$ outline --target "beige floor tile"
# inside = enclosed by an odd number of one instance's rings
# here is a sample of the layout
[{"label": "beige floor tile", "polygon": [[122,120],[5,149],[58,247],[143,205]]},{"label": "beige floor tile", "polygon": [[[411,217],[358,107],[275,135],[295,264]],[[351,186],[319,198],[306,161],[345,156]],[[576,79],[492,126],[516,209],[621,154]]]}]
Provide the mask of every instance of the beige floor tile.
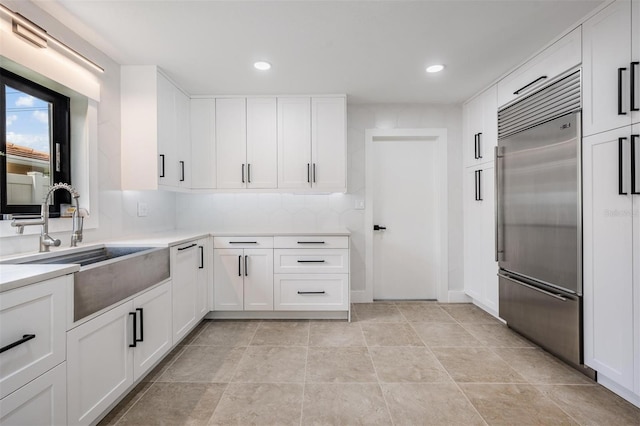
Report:
[{"label": "beige floor tile", "polygon": [[192,343],[199,335],[209,324],[212,320],[203,320],[182,340],[177,344],[180,345],[188,345]]},{"label": "beige floor tile", "polygon": [[299,321],[267,321],[261,322],[251,342],[251,345],[282,346],[307,346],[309,339],[309,321],[305,320]]},{"label": "beige floor tile", "polygon": [[153,383],[149,389],[119,421],[117,425],[186,425],[206,425],[211,417],[227,385],[223,384],[179,383]]},{"label": "beige floor tile", "polygon": [[234,372],[247,348],[241,347],[197,346],[187,346],[175,361],[175,362],[168,367],[157,381],[162,382],[197,382],[226,383],[230,382]]},{"label": "beige floor tile", "polygon": [[551,384],[594,384],[594,382],[587,377],[561,361],[541,349],[535,348],[493,348],[494,352],[504,360],[530,383]]},{"label": "beige floor tile", "polygon": [[451,382],[450,376],[433,354],[427,348],[419,347],[373,347],[369,349],[380,382],[394,383],[401,382],[431,383],[446,382]]},{"label": "beige floor tile", "polygon": [[160,378],[165,371],[179,356],[184,350],[187,347],[185,346],[178,345],[171,350],[168,355],[153,368],[151,372],[145,376],[142,380],[144,382],[153,382]]},{"label": "beige floor tile", "polygon": [[412,323],[411,325],[425,344],[430,347],[474,347],[483,346],[482,343],[465,330],[460,324],[454,323]]},{"label": "beige floor tile", "polygon": [[396,303],[397,308],[406,319],[411,322],[434,322],[455,323],[456,321],[443,309],[437,303],[418,303],[404,302],[402,303]]},{"label": "beige floor tile", "polygon": [[605,426],[612,425],[620,426],[631,425],[636,426],[640,425],[640,409],[627,402],[600,385],[585,386],[581,385],[538,385],[537,388],[582,425],[601,425]]},{"label": "beige floor tile", "polygon": [[232,382],[258,383],[300,383],[304,381],[307,352],[307,348],[298,346],[288,347],[250,346],[245,352],[237,368]]},{"label": "beige floor tile", "polygon": [[119,402],[117,406],[112,409],[98,424],[98,426],[111,426],[116,424],[127,412],[146,392],[151,386],[153,382],[141,382],[131,391],[127,394],[123,400]]},{"label": "beige floor tile", "polygon": [[361,326],[368,346],[424,346],[419,337],[408,323],[362,323]]},{"label": "beige floor tile", "polygon": [[578,425],[575,421],[533,386],[526,384],[461,384],[460,386],[471,402],[487,422],[492,425]]},{"label": "beige floor tile", "polygon": [[492,347],[527,347],[529,348],[536,347],[536,345],[507,327],[506,325],[497,323],[495,324],[481,324],[463,323],[462,326],[472,335],[485,345]]},{"label": "beige floor tile", "polygon": [[494,323],[501,324],[501,322],[491,315],[472,304],[465,303],[463,304],[441,304],[440,306],[457,321],[461,323],[473,323],[477,324],[481,323],[496,324]]},{"label": "beige floor tile", "polygon": [[308,352],[306,374],[306,381],[313,383],[336,383],[340,382],[345,383],[353,382],[358,383],[377,383],[377,377],[368,351],[366,347],[336,347],[332,348],[316,347],[309,347]]},{"label": "beige floor tile", "polygon": [[303,384],[255,384],[231,383],[217,406],[209,425],[300,425],[303,392]]},{"label": "beige floor tile", "polygon": [[404,322],[406,321],[394,303],[388,302],[375,302],[373,303],[361,303],[353,305],[356,318],[358,322]]},{"label": "beige floor tile", "polygon": [[394,424],[399,425],[485,425],[484,421],[455,384],[382,384],[383,393],[389,408]]},{"label": "beige floor tile", "polygon": [[435,355],[456,382],[463,383],[524,383],[525,379],[521,376],[504,361],[488,348],[463,348],[431,348]]},{"label": "beige floor tile", "polygon": [[391,425],[391,419],[380,389],[379,384],[305,384],[302,425]]},{"label": "beige floor tile", "polygon": [[363,333],[359,323],[355,322],[350,323],[343,321],[312,321],[310,324],[310,329],[309,346],[345,347],[346,346],[365,346],[365,342]]},{"label": "beige floor tile", "polygon": [[261,321],[237,321],[217,320],[215,321],[209,321],[207,325],[197,337],[192,340],[191,345],[232,346],[248,346],[255,333]]}]

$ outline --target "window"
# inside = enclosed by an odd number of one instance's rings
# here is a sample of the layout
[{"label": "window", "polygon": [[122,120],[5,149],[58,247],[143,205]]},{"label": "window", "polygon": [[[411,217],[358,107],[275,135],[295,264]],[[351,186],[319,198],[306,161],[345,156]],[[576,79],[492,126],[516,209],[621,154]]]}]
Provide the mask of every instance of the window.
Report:
[{"label": "window", "polygon": [[[49,186],[54,183],[61,182],[70,183],[70,99],[67,97],[8,71],[0,67],[0,133],[2,137],[0,144],[0,175],[2,179],[0,187],[1,214],[36,214],[40,212],[40,206]],[[69,194],[65,191],[56,191],[53,195],[49,208],[51,217],[59,217],[60,205],[71,202]]]}]

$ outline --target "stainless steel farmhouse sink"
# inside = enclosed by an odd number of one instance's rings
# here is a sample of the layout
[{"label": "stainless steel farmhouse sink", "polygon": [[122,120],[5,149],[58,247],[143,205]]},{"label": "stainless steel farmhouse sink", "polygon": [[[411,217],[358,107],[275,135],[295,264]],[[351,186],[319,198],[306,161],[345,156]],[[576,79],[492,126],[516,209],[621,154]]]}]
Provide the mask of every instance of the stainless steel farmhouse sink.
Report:
[{"label": "stainless steel farmhouse sink", "polygon": [[74,322],[137,293],[170,277],[169,254],[169,248],[159,247],[94,246],[65,251],[61,253],[47,253],[4,261],[1,263],[22,264],[81,264],[80,270],[74,274]]}]

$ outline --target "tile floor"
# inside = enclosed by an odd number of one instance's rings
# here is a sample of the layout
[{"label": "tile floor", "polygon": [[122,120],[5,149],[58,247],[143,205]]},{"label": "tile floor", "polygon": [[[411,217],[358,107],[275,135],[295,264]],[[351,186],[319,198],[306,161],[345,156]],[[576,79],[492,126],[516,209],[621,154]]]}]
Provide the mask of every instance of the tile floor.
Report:
[{"label": "tile floor", "polygon": [[204,321],[102,421],[101,425],[287,425],[486,425],[549,425],[570,424],[593,425],[640,425],[640,410],[566,366],[473,305],[466,304],[444,305],[433,302],[380,302],[353,305],[353,322],[333,321]]}]

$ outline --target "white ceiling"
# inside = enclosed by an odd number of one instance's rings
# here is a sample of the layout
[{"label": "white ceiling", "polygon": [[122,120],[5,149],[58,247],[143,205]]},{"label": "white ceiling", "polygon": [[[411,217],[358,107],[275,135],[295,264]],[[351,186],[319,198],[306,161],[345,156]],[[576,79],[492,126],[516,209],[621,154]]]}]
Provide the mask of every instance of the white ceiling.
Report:
[{"label": "white ceiling", "polygon": [[[600,4],[603,0],[564,0],[332,1],[226,1],[204,0],[181,1],[169,0],[34,0],[37,4],[121,64],[158,64],[189,94],[262,94],[347,93],[351,103],[457,103],[463,101],[529,56]],[[446,64],[445,72],[434,75],[425,74],[425,66],[434,63]],[[274,65],[269,72],[253,70],[252,62],[265,59]]]}]

